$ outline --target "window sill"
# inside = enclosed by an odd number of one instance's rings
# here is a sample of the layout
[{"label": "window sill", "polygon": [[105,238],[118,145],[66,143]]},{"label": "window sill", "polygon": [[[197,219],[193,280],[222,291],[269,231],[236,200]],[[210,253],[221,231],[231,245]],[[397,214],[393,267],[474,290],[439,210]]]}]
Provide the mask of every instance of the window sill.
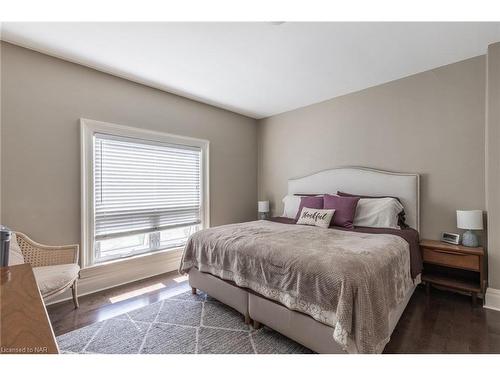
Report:
[{"label": "window sill", "polygon": [[153,256],[159,254],[178,252],[183,250],[184,246],[180,246],[178,247],[174,247],[160,250],[156,251],[143,253],[116,259],[105,261],[91,265],[87,267],[81,269],[90,269],[97,268],[109,265],[128,261],[146,257]]},{"label": "window sill", "polygon": [[107,261],[82,268],[82,272],[86,274],[101,270],[107,268],[125,266],[129,263],[141,263],[148,262],[154,258],[164,257],[168,255],[172,255],[174,257],[179,255],[182,253],[183,247],[174,247],[176,248],[171,248],[148,253],[133,255],[133,256],[112,260]]}]

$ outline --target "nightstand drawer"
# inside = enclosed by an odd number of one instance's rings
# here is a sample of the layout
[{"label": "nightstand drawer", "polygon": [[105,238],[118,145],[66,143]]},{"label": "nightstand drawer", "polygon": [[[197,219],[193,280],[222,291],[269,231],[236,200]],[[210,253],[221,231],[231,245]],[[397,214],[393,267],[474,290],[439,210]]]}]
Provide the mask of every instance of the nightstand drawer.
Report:
[{"label": "nightstand drawer", "polygon": [[441,265],[448,266],[465,269],[479,271],[480,269],[480,261],[479,256],[475,255],[456,253],[444,250],[425,248],[423,248],[423,261],[426,262]]}]

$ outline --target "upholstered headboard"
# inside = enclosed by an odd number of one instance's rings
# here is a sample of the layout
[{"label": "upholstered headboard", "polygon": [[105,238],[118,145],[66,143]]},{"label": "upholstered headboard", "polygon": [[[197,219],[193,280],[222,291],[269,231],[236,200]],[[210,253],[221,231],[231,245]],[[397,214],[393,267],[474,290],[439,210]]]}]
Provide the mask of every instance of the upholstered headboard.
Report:
[{"label": "upholstered headboard", "polygon": [[365,195],[375,195],[392,196],[400,198],[405,210],[407,224],[411,227],[419,230],[419,175],[411,173],[398,173],[379,170],[361,167],[341,167],[322,171],[303,177],[290,179],[288,182],[288,194],[319,194],[324,193],[335,194],[339,191],[356,194]]}]

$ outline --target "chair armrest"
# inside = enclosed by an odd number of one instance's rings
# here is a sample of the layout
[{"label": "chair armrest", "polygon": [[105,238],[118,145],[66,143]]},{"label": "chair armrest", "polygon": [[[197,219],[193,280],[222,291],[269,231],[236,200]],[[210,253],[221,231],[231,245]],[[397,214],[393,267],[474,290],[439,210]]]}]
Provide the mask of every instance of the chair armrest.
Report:
[{"label": "chair armrest", "polygon": [[16,236],[17,242],[23,254],[24,261],[32,265],[32,267],[37,267],[64,264],[78,264],[79,254],[79,245],[77,244],[60,246],[50,246],[37,243],[24,234],[16,231]]}]

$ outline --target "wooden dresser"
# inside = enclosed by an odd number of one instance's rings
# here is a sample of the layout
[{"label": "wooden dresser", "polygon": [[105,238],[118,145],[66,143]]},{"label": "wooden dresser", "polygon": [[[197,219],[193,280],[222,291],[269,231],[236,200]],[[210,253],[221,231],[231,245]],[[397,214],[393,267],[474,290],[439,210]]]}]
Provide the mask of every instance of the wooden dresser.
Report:
[{"label": "wooden dresser", "polygon": [[424,265],[424,270],[422,276],[422,280],[426,283],[428,292],[431,285],[438,285],[453,290],[470,293],[472,297],[472,302],[475,306],[478,293],[484,293],[486,286],[484,258],[484,251],[482,247],[467,247],[459,245],[446,244],[440,241],[432,240],[422,240],[420,243]]},{"label": "wooden dresser", "polygon": [[46,309],[36,283],[32,269],[28,263],[14,266],[0,267],[0,354],[39,354],[58,353],[58,348]]}]

